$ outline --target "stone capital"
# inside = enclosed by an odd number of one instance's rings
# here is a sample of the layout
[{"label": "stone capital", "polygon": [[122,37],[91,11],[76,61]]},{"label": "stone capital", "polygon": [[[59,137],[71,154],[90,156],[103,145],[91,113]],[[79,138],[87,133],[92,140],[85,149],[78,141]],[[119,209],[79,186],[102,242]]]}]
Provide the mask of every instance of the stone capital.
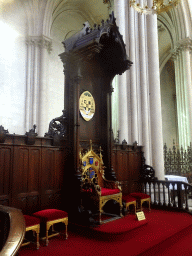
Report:
[{"label": "stone capital", "polygon": [[47,37],[43,35],[39,36],[27,36],[26,41],[27,45],[33,45],[33,46],[47,49],[48,53],[51,53],[52,49],[52,39]]},{"label": "stone capital", "polygon": [[179,53],[183,51],[189,51],[191,54],[192,50],[192,39],[191,39],[188,37],[183,39],[179,41],[178,41],[175,48],[171,50],[172,56],[174,58],[176,58]]}]

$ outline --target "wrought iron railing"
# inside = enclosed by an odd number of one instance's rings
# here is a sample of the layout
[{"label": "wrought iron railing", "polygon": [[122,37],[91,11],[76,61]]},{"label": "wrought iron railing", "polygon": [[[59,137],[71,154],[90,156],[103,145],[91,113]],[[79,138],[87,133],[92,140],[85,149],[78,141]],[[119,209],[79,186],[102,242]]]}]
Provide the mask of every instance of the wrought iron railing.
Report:
[{"label": "wrought iron railing", "polygon": [[154,180],[156,181],[151,181],[143,182],[142,184],[143,188],[143,192],[151,196],[151,204],[155,206],[159,206],[166,207],[183,210],[190,212],[192,209],[192,203],[190,203],[192,196],[192,187],[190,184],[183,182],[178,181],[174,181]]},{"label": "wrought iron railing", "polygon": [[165,174],[171,175],[170,174],[186,176],[188,174],[192,174],[192,145],[191,143],[185,151],[182,146],[179,150],[177,147],[176,147],[174,141],[172,149],[168,149],[166,143],[164,146],[164,164]]}]

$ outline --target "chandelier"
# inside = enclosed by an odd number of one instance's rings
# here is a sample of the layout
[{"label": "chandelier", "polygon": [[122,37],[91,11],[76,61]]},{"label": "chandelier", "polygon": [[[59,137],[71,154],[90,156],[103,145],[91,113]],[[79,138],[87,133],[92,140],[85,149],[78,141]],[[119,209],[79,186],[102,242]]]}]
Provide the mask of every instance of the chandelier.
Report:
[{"label": "chandelier", "polygon": [[104,4],[108,4],[108,10],[111,6],[111,1],[109,0],[103,0],[103,1]]},{"label": "chandelier", "polygon": [[163,12],[166,12],[175,6],[181,1],[179,0],[153,0],[152,6],[148,6],[148,4],[149,0],[130,0],[130,6],[131,6],[138,12],[146,14],[159,14]]}]

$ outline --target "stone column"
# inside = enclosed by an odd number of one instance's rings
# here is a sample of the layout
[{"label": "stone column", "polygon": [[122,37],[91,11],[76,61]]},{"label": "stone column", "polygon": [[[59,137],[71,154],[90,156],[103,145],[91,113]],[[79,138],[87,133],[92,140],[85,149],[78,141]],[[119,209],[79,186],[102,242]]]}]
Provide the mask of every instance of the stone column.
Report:
[{"label": "stone column", "polygon": [[157,22],[157,15],[149,15],[146,17],[147,21],[147,35],[148,45],[147,43],[148,49],[148,62],[149,84],[149,91],[150,105],[151,127],[151,132],[152,154],[152,165],[155,170],[155,174],[160,180],[164,179],[164,168],[163,145],[162,123],[161,104],[160,80],[159,61],[158,37]]},{"label": "stone column", "polygon": [[146,21],[146,15],[142,15],[140,14],[138,15],[139,35],[139,49],[140,73],[140,78],[141,98],[141,112],[142,132],[142,145],[144,145],[144,156],[146,160],[146,164],[151,165],[152,165],[151,159],[151,155],[150,126],[150,119],[149,98],[149,92],[147,72],[147,67],[146,63],[148,63],[147,52],[146,53],[147,36],[145,32],[146,30],[146,25],[145,27]]},{"label": "stone column", "polygon": [[[119,128],[118,130],[120,131],[119,136],[119,140],[121,144],[124,139],[128,142],[128,113],[127,104],[128,106],[127,97],[128,94],[127,89],[127,72],[126,72],[121,75],[117,75],[118,93],[118,102]],[[114,9],[116,20],[117,26],[119,26],[119,30],[121,34],[123,37],[124,42],[126,45],[126,26],[127,24],[125,23],[126,19],[127,11],[127,2],[124,0],[120,0],[122,1],[115,1],[114,4]]]},{"label": "stone column", "polygon": [[51,49],[52,44],[50,39],[44,36],[28,36],[26,41],[27,45],[27,65],[26,88],[26,102],[25,127],[26,131],[32,128],[33,124],[37,124],[37,132],[39,136],[43,136],[48,126],[49,121],[47,119],[47,85],[48,87],[47,81],[48,61],[47,56]]},{"label": "stone column", "polygon": [[135,25],[135,20],[138,14],[135,12],[134,8],[130,7],[129,10],[129,36],[129,40],[130,44],[129,47],[130,55],[130,59],[133,63],[133,64],[130,70],[130,89],[131,117],[131,143],[135,142],[136,141],[138,142],[138,103],[137,96],[138,98],[137,91],[137,76],[136,78],[137,72],[137,65],[139,62],[136,58],[136,40],[135,42],[136,34],[136,30],[138,29]]},{"label": "stone column", "polygon": [[175,67],[176,73],[175,72],[176,90],[177,109],[178,121],[179,141],[179,145],[185,149],[189,146],[192,141],[192,133],[191,135],[192,129],[192,89],[191,85],[192,79],[191,60],[192,42],[191,38],[185,38],[178,42],[176,47],[172,51]]}]

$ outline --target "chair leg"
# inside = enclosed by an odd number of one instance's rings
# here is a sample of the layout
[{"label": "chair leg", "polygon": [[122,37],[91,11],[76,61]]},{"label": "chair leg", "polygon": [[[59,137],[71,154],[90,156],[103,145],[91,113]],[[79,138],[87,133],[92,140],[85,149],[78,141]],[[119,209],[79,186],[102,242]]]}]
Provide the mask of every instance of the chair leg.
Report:
[{"label": "chair leg", "polygon": [[122,205],[120,205],[120,216],[122,217],[123,216],[122,211]]}]

